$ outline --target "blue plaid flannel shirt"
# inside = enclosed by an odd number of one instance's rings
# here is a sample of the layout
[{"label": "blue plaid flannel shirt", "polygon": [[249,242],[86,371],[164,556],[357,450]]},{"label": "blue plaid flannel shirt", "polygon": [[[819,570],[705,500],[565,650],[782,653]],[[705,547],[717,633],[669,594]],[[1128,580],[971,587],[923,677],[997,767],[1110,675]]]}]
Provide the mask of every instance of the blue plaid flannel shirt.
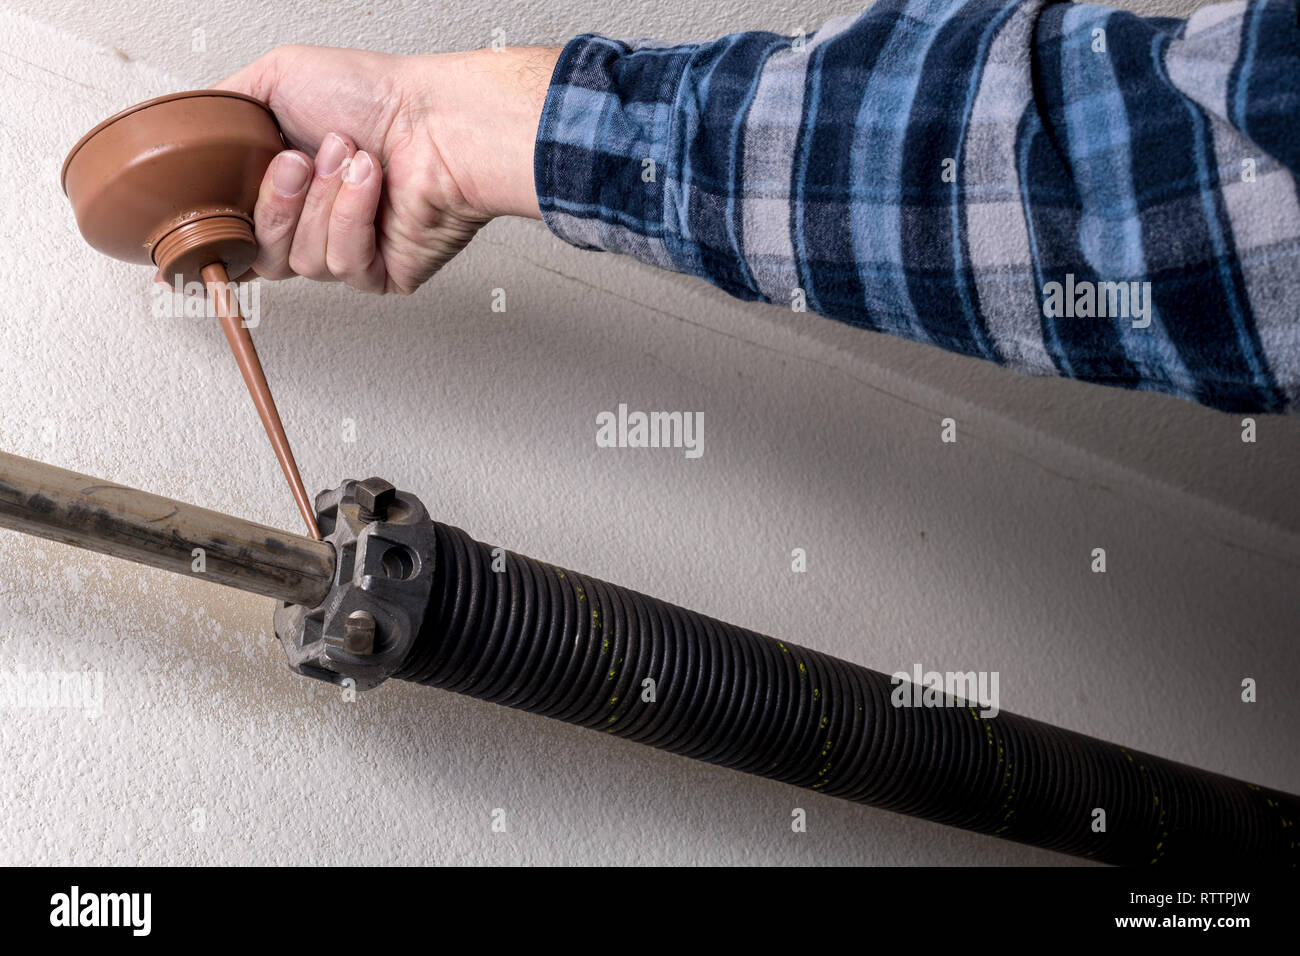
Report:
[{"label": "blue plaid flannel shirt", "polygon": [[1204,7],[1185,20],[1141,17],[1108,7],[1041,0],[880,0],[864,13],[831,20],[807,38],[752,31],[685,46],[580,35],[563,47],[546,99],[535,148],[535,181],[544,221],[557,236],[578,246],[624,253],[656,266],[702,277],[734,296],[807,309],[851,324],[987,359],[1016,370],[1173,394],[1230,412],[1293,412],[1300,403],[1300,27],[1296,0],[1250,0]]}]

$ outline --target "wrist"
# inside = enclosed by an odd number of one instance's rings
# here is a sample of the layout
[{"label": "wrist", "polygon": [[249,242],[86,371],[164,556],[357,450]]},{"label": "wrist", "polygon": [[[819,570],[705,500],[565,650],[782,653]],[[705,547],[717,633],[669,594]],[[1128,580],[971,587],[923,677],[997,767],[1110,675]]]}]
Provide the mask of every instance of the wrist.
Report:
[{"label": "wrist", "polygon": [[540,218],[534,179],[534,152],[537,130],[550,81],[560,49],[540,47],[520,47],[497,50],[490,49],[417,58],[415,74],[415,98],[424,104],[421,111],[426,132],[473,215],[487,218],[504,215]]}]

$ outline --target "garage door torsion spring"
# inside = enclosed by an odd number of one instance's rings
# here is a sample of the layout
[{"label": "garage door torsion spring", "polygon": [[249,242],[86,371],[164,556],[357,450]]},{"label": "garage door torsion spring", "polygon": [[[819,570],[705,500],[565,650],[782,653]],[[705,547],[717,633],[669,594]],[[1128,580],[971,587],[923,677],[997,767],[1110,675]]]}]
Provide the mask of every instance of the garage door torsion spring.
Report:
[{"label": "garage door torsion spring", "polygon": [[437,570],[432,601],[417,642],[394,676],[554,718],[708,762],[883,809],[1110,863],[1250,861],[1295,862],[1300,801],[1290,796],[1005,712],[985,717],[978,708],[945,697],[946,706],[894,706],[895,685],[887,675],[692,612],[630,590],[475,541],[458,528],[436,523]]}]

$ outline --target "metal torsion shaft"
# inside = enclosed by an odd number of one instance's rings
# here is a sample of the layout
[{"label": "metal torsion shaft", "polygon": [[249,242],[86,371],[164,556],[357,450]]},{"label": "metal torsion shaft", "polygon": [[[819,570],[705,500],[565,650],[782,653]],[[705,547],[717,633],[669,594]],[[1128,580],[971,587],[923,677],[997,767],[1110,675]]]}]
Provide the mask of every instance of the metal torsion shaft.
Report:
[{"label": "metal torsion shaft", "polygon": [[[307,607],[318,605],[329,592],[334,572],[334,551],[332,545],[149,493],[117,485],[21,457],[0,453],[0,526]],[[196,549],[202,549],[201,573],[196,571]]]}]

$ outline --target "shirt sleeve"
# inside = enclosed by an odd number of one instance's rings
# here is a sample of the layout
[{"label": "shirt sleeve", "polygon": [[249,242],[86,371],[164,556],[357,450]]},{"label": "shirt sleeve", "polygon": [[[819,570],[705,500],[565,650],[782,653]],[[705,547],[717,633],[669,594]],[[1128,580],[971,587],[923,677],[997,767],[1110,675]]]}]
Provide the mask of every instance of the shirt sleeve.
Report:
[{"label": "shirt sleeve", "polygon": [[577,246],[627,254],[656,266],[702,277],[734,296],[799,309],[995,362],[1015,370],[1173,394],[1230,412],[1287,412],[1300,407],[1300,24],[1296,0],[1247,0],[1204,7],[1185,20],[1144,17],[1102,6],[1037,0],[880,0],[864,13],[832,20],[807,37],[747,31],[707,43],[678,45],[582,35],[564,46],[546,98],[535,147],[535,181],[543,219],[554,234]]}]

